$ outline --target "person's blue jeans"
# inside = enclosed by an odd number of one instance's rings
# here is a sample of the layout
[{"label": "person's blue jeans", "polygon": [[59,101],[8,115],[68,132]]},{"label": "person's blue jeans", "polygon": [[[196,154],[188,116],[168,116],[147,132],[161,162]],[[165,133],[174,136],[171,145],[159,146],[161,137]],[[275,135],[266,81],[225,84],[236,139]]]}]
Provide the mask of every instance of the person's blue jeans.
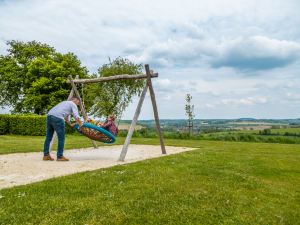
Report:
[{"label": "person's blue jeans", "polygon": [[49,151],[50,143],[53,137],[54,131],[57,133],[58,140],[57,155],[58,158],[63,156],[64,147],[65,135],[65,124],[64,120],[51,115],[48,115],[46,125],[47,123],[46,133],[46,137],[44,145],[44,156],[49,155]]}]

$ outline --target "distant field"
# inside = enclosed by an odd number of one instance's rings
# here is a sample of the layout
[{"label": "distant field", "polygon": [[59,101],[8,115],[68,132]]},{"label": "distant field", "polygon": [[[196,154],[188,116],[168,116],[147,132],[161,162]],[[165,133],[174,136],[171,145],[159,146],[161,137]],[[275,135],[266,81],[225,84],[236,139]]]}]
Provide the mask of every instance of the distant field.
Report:
[{"label": "distant field", "polygon": [[[293,133],[300,134],[300,128],[282,128],[278,129],[271,129],[271,133],[275,134],[279,133],[277,134],[283,135],[287,132],[289,133]],[[259,134],[259,130],[238,130],[240,131],[235,131],[233,132],[244,133],[252,133]]]},{"label": "distant field", "polygon": [[235,127],[235,129],[242,130],[242,131],[253,130],[258,130],[269,129],[273,126],[271,125],[257,125],[255,126],[239,126]]},{"label": "distant field", "polygon": [[296,133],[300,134],[300,128],[287,128],[283,129],[271,129],[271,132],[274,133],[285,134],[286,132],[291,133]]},{"label": "distant field", "polygon": [[275,123],[263,122],[256,122],[245,121],[241,122],[229,122],[228,124],[244,125],[272,125],[270,126],[275,125],[288,125],[286,124]]},{"label": "distant field", "polygon": [[[271,129],[271,132],[275,134],[276,133],[277,135],[277,133],[281,135],[285,134],[286,132],[293,133],[300,133],[300,128],[281,128],[279,129]],[[260,130],[250,130],[246,129],[248,130],[241,130],[229,131],[215,132],[217,134],[236,133],[240,133],[255,134],[259,134],[259,132]],[[269,128],[264,128],[267,129]],[[264,129],[260,129],[262,130]]]},{"label": "distant field", "polygon": [[207,133],[203,133],[197,138],[204,140],[232,141],[243,142],[258,142],[275,143],[298,144],[300,144],[300,128],[290,128],[288,129],[273,129],[269,131],[267,130],[268,131],[250,130],[229,131],[215,132]]},{"label": "distant field", "polygon": [[[131,124],[129,123],[120,123],[118,126],[119,130],[129,130]],[[143,128],[144,127],[140,125],[136,125],[135,128],[135,130],[139,130]]]}]

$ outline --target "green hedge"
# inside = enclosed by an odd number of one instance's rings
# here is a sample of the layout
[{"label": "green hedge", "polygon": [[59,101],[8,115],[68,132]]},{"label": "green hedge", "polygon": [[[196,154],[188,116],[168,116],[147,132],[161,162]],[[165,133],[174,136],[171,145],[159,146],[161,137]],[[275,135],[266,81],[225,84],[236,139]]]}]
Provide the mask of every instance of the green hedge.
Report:
[{"label": "green hedge", "polygon": [[[0,135],[8,134],[21,135],[40,136],[44,136],[46,133],[46,116],[32,115],[14,115],[0,114]],[[73,133],[74,131],[72,128],[67,125],[66,126],[66,133]]]},{"label": "green hedge", "polygon": [[0,115],[0,135],[7,134],[9,133],[9,120],[10,116],[9,115],[1,114]]}]

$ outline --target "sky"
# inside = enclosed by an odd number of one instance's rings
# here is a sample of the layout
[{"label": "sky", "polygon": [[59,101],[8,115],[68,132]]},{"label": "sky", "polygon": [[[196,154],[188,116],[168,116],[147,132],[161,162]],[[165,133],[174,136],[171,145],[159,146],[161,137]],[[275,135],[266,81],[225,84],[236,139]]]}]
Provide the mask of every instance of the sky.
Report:
[{"label": "sky", "polygon": [[[237,118],[300,118],[300,0],[199,0],[129,0],[125,1],[119,0],[102,1],[96,0],[0,0],[0,55],[5,55],[7,48],[6,42],[10,40],[29,41],[37,41],[48,44],[61,53],[74,52],[92,74],[102,65],[119,56],[126,58],[136,63],[149,64],[151,69],[160,74],[153,81],[160,119],[185,119],[185,96],[191,94],[196,119]],[[149,95],[147,95],[139,119],[153,119],[153,111]],[[139,99],[135,98],[124,114],[123,119],[132,119]]]}]

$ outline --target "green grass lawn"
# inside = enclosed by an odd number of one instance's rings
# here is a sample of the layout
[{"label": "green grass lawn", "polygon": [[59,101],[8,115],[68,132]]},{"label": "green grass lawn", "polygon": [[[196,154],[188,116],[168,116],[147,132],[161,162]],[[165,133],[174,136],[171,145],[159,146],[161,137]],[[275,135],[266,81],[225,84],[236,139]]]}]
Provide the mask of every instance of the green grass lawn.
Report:
[{"label": "green grass lawn", "polygon": [[[9,135],[0,135],[0,154],[18,153],[25,152],[42,152],[44,143],[45,137],[41,136],[31,136]],[[81,135],[66,135],[65,144],[65,150],[72,149],[80,148],[93,147],[91,140]],[[165,139],[166,144],[171,145],[191,147],[195,147],[200,146],[200,142],[192,140],[182,140],[176,139],[178,140],[172,139],[171,140]],[[158,138],[136,138],[132,137],[131,144],[146,144],[150,145],[155,144],[153,145],[159,144]],[[124,141],[125,141],[125,137],[118,137],[114,145],[123,145]],[[100,142],[96,142],[99,147],[104,146],[108,146],[112,144],[104,144]],[[54,145],[53,150],[56,150],[57,144],[55,141]]]},{"label": "green grass lawn", "polygon": [[[198,147],[198,150],[140,162],[61,177],[33,184],[0,190],[0,224],[126,224],[246,224],[300,224],[300,146],[280,144],[225,142],[182,140],[166,140],[166,145]],[[158,139],[138,139],[134,138],[133,143],[150,144],[158,144]],[[69,142],[73,138],[79,144],[91,146],[89,142],[73,137],[69,137]],[[29,141],[32,137],[27,137],[22,144],[34,144]],[[34,138],[37,144],[42,143],[43,139]]]},{"label": "green grass lawn", "polygon": [[[16,153],[25,152],[34,152],[43,151],[43,147],[45,139],[45,137],[43,136],[32,136],[10,135],[0,135],[0,154]],[[91,140],[82,135],[66,135],[65,142],[65,149],[71,149],[80,148],[91,147],[93,146]],[[57,141],[56,141],[53,146],[53,150],[56,150],[57,146]],[[115,143],[117,144],[121,144],[122,142],[122,138],[121,138]],[[104,143],[97,142],[97,145],[101,146]]]}]

